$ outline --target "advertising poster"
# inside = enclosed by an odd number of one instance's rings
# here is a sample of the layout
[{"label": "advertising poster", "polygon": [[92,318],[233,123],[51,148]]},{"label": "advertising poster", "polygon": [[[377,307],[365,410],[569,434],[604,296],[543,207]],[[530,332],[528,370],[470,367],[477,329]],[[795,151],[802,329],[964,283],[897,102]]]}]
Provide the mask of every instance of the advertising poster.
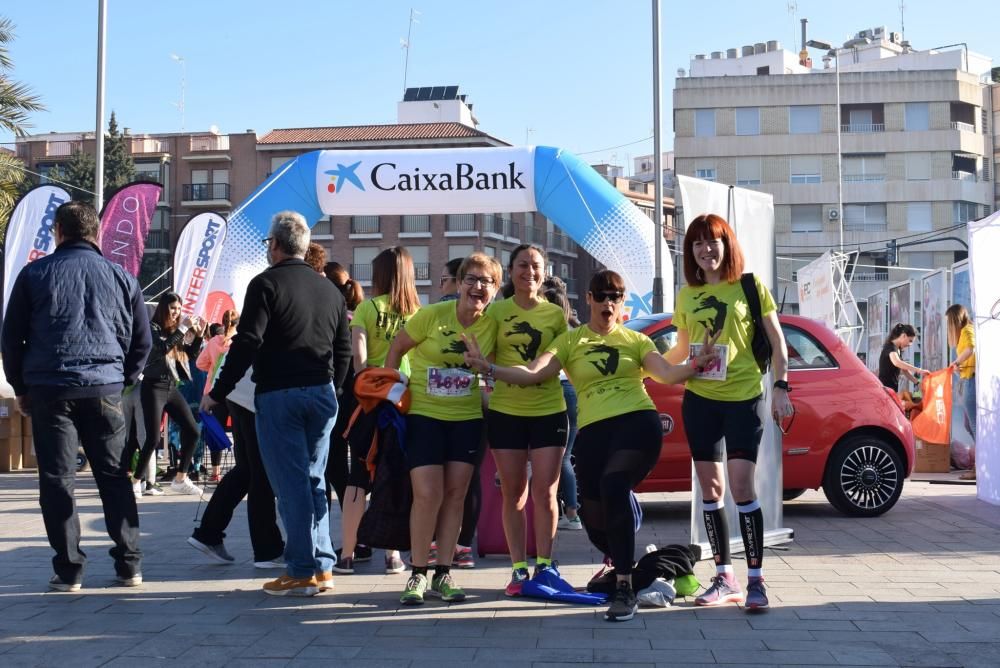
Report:
[{"label": "advertising poster", "polygon": [[[888,334],[896,324],[909,324],[919,328],[920,323],[913,323],[913,309],[911,285],[910,280],[890,287],[888,291],[889,309],[889,317],[886,323]],[[902,355],[903,359],[913,362],[914,348],[917,348],[917,343],[904,350]]]},{"label": "advertising poster", "polygon": [[887,298],[887,290],[883,289],[869,296],[868,301],[867,345],[866,366],[877,374],[879,358],[884,341],[888,333],[886,322]]},{"label": "advertising poster", "polygon": [[947,339],[945,317],[944,313],[947,307],[947,283],[944,269],[925,275],[921,280],[921,348],[923,368],[934,371],[944,368],[947,363]]},{"label": "advertising poster", "polygon": [[951,296],[949,304],[960,304],[966,307],[971,316],[973,313],[969,266],[968,261],[963,261],[952,265]]},{"label": "advertising poster", "polygon": [[832,329],[836,329],[835,306],[835,298],[833,282],[833,265],[830,252],[828,251],[797,271],[797,279],[800,315],[822,322]]}]

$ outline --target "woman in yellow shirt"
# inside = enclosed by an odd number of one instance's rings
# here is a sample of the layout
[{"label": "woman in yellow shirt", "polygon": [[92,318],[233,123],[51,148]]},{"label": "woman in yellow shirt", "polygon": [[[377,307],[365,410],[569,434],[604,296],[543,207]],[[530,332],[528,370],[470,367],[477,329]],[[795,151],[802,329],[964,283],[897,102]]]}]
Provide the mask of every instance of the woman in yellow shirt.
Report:
[{"label": "woman in yellow shirt", "polygon": [[[966,308],[959,304],[953,304],[946,311],[949,346],[956,350],[956,358],[949,366],[951,370],[959,372],[960,388],[966,420],[966,426],[975,440],[976,437],[976,380],[975,335],[974,328]],[[976,480],[976,471],[973,469],[962,474],[960,478],[964,480]]]}]

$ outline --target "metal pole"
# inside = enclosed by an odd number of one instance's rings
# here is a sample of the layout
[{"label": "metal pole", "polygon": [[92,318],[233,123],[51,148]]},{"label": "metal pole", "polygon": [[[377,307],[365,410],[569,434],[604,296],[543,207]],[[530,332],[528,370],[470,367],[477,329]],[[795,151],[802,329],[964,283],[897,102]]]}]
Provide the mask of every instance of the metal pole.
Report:
[{"label": "metal pole", "polygon": [[662,270],[663,208],[662,158],[661,145],[661,101],[660,68],[661,51],[660,46],[660,0],[652,0],[653,48],[653,87],[654,143],[654,263],[653,295],[652,312],[657,313],[663,312],[664,302]]},{"label": "metal pole", "polygon": [[104,78],[106,51],[105,35],[107,24],[106,16],[107,0],[98,0],[99,17],[98,15],[98,37],[97,81],[96,102],[96,127],[95,138],[96,148],[95,171],[95,207],[99,212],[103,205],[104,180],[103,176],[104,166],[104,111],[105,101]]},{"label": "metal pole", "polygon": [[836,67],[836,95],[837,117],[837,138],[838,200],[838,216],[839,238],[838,250],[843,253],[844,245],[844,217],[843,204],[842,155],[842,119],[840,87],[840,69],[839,62],[840,48],[835,49]]}]

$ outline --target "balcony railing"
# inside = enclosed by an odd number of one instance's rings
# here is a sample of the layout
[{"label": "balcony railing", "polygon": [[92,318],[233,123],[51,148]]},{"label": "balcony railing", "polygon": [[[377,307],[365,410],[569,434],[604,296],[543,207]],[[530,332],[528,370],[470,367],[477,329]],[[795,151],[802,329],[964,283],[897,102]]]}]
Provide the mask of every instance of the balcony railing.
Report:
[{"label": "balcony railing", "polygon": [[566,285],[568,294],[577,294],[577,278],[567,277],[562,279]]},{"label": "balcony railing", "polygon": [[352,264],[350,266],[350,275],[353,280],[366,281],[371,281],[372,277],[372,263],[362,264]]},{"label": "balcony railing", "polygon": [[415,263],[414,262],[415,278],[417,280],[425,281],[430,280],[430,263],[426,262]]},{"label": "balcony railing", "polygon": [[887,229],[887,225],[886,221],[867,221],[863,222],[857,221],[844,221],[844,231],[853,232],[885,232]]},{"label": "balcony railing", "polygon": [[379,216],[352,216],[351,223],[350,234],[376,234],[380,233]]},{"label": "balcony railing", "polygon": [[131,151],[133,154],[152,153],[165,153],[169,152],[169,143],[165,140],[150,138],[133,138],[131,141]]},{"label": "balcony railing", "polygon": [[952,170],[952,180],[975,182],[977,181],[977,174],[972,172],[958,171]]},{"label": "balcony railing", "polygon": [[975,133],[975,127],[973,124],[957,121],[951,121],[951,129],[967,132]]},{"label": "balcony railing", "polygon": [[870,183],[885,182],[886,174],[872,174],[845,174],[843,177],[843,183]]},{"label": "balcony railing", "polygon": [[527,243],[543,246],[546,244],[546,234],[544,230],[531,226],[525,226],[524,242]]},{"label": "balcony railing", "polygon": [[885,131],[885,123],[849,123],[841,125],[841,132],[846,133],[880,133]]},{"label": "balcony railing", "polygon": [[170,235],[168,230],[149,230],[146,237],[145,244],[146,248],[151,249],[170,249]]},{"label": "balcony railing", "polygon": [[475,214],[449,214],[446,219],[446,231],[453,232],[476,232],[475,218]]},{"label": "balcony railing", "polygon": [[495,216],[488,215],[484,217],[484,233],[491,233],[496,235],[520,239],[520,224],[512,220],[502,218]]},{"label": "balcony railing", "polygon": [[883,271],[879,270],[861,273],[862,272],[855,272],[850,279],[854,282],[887,282],[889,279],[889,274],[888,270]]},{"label": "balcony railing", "polygon": [[401,221],[400,233],[426,233],[430,232],[430,220],[428,215],[403,215]]},{"label": "balcony railing", "polygon": [[558,250],[568,252],[570,249],[571,239],[563,233],[554,231],[549,238],[548,247]]},{"label": "balcony railing", "polygon": [[183,184],[182,191],[182,199],[186,201],[204,201],[229,200],[230,196],[230,184],[224,183],[215,183],[211,184]]},{"label": "balcony railing", "polygon": [[207,135],[205,136],[192,136],[190,139],[190,151],[194,152],[207,151],[229,151],[229,135]]}]

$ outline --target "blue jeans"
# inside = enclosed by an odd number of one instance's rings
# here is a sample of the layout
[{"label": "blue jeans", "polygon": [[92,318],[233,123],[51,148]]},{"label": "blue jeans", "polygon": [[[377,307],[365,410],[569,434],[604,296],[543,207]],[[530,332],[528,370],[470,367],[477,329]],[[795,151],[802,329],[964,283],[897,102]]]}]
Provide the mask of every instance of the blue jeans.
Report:
[{"label": "blue jeans", "polygon": [[967,428],[975,440],[976,436],[976,379],[974,375],[971,379],[962,379],[962,402],[965,414],[965,423]]},{"label": "blue jeans", "polygon": [[338,406],[333,383],[324,385],[291,388],[260,393],[255,396],[256,422],[261,456],[267,475],[278,498],[278,507],[286,532],[285,556],[288,576],[296,578],[309,577],[318,572],[329,573],[336,561],[330,537],[329,508],[325,488],[325,471],[329,453],[330,435],[336,420]]},{"label": "blue jeans", "polygon": [[573,447],[577,432],[577,416],[578,404],[577,395],[573,386],[568,380],[561,381],[565,400],[567,406],[568,426],[568,433],[567,442],[562,462],[562,469],[559,484],[559,495],[567,508],[575,509],[579,507],[577,491],[576,477],[571,458]]}]

